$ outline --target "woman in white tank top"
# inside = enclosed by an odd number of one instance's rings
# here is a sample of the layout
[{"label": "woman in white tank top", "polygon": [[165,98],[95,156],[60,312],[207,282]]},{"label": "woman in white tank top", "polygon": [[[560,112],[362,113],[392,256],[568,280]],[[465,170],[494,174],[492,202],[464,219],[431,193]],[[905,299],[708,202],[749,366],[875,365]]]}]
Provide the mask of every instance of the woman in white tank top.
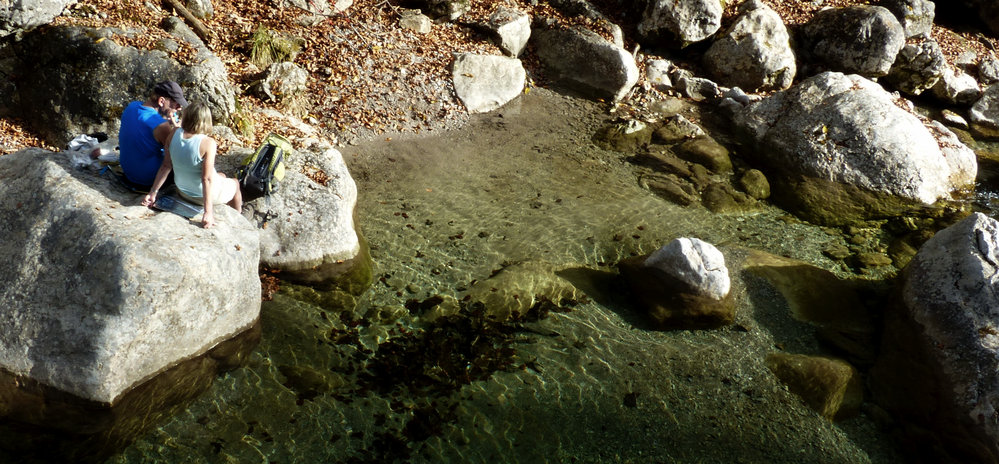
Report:
[{"label": "woman in white tank top", "polygon": [[142,205],[149,206],[155,203],[157,193],[171,171],[175,171],[174,180],[178,191],[186,200],[204,205],[202,224],[206,229],[215,225],[214,212],[214,205],[225,203],[240,212],[242,204],[242,199],[238,183],[235,179],[229,178],[215,170],[214,163],[217,150],[217,143],[209,134],[212,128],[212,119],[210,111],[204,102],[199,101],[191,104],[184,110],[180,127],[173,130],[168,139],[170,141],[164,151],[164,160],[158,171],[151,190],[142,201]]}]

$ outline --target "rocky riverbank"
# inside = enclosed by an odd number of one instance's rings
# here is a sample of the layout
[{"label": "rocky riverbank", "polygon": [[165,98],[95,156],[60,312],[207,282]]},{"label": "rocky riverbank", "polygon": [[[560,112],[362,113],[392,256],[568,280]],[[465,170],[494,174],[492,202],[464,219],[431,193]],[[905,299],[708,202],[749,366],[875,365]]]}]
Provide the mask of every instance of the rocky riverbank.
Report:
[{"label": "rocky riverbank", "polygon": [[[18,116],[54,145],[82,132],[114,132],[121,105],[163,75],[182,82],[191,97],[209,100],[225,147],[251,146],[262,129],[292,134],[298,153],[290,188],[246,214],[263,250],[259,263],[287,281],[261,312],[262,325],[273,329],[252,361],[166,427],[172,440],[183,437],[181,450],[162,449],[145,437],[117,459],[175,459],[190,448],[239,458],[263,454],[274,460],[432,458],[459,460],[500,454],[531,462],[540,452],[598,462],[613,459],[814,461],[803,447],[844,462],[894,462],[893,432],[901,432],[914,456],[995,462],[994,376],[967,374],[987,370],[997,323],[987,309],[994,303],[995,221],[973,212],[967,197],[978,181],[982,156],[967,146],[995,135],[999,61],[982,49],[993,44],[985,35],[964,40],[980,54],[958,54],[934,25],[934,7],[953,16],[955,5],[909,0],[864,6],[844,1],[790,20],[783,2],[648,2],[625,8],[618,2],[549,2],[500,11],[462,1],[428,0],[419,13],[384,2],[288,2],[271,15],[206,15],[212,2],[190,1],[179,12],[200,11],[202,20],[175,17],[155,4],[136,10],[105,0],[77,5],[58,20],[63,4],[11,14],[0,50],[0,70],[13,78],[0,87],[0,114]],[[17,318],[9,323],[6,369],[37,382],[48,380],[17,357],[21,345],[36,345]],[[12,198],[6,213],[28,215],[24,225],[63,217]],[[936,235],[971,252],[958,264],[920,252],[940,245]],[[701,253],[663,262],[656,250],[673,243],[697,243]],[[934,315],[948,302],[976,301],[957,323]],[[639,430],[651,433],[642,444],[607,448],[602,442]],[[366,249],[350,218],[356,215],[370,235],[374,282]],[[0,276],[30,275],[32,260],[14,260]],[[707,318],[684,316],[707,301],[721,311]],[[30,309],[16,284],[2,299]],[[882,352],[881,330],[906,343]],[[644,293],[641,305],[629,296],[652,283],[670,290]],[[424,140],[411,134],[453,129],[471,121],[466,128]],[[984,21],[994,1],[968,2]],[[953,360],[980,343],[975,361],[965,365]],[[330,280],[346,268],[353,284],[343,289]],[[960,285],[945,278],[954,265],[965,271]],[[301,419],[318,425],[306,433],[287,426]],[[931,412],[905,406],[938,397]],[[907,368],[907,359],[938,367],[927,372]],[[261,10],[262,4],[247,2],[218,9]],[[696,288],[716,270],[724,283]],[[37,152],[4,156],[13,167]],[[923,291],[945,303],[922,307]],[[920,109],[910,100],[942,106],[946,111]],[[43,185],[45,196],[61,192],[59,182]],[[96,189],[131,212],[133,204]],[[364,143],[345,147],[346,161],[329,145]],[[924,390],[907,388],[922,378],[932,379]],[[554,446],[519,448],[537,438]],[[955,384],[978,395],[952,396]],[[232,404],[231,412],[210,411],[219,402]],[[257,262],[238,264],[236,271],[252,271]]]}]

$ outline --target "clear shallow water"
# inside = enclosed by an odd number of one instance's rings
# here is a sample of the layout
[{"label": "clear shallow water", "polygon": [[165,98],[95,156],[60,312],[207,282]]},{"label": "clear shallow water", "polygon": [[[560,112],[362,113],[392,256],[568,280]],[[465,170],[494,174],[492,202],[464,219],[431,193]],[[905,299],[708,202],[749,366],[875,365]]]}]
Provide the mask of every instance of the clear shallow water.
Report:
[{"label": "clear shallow water", "polygon": [[[778,346],[790,352],[821,352],[810,327],[791,319],[786,303],[768,285],[739,271],[747,247],[801,259],[829,269],[837,269],[820,251],[836,238],[815,227],[782,221],[783,212],[770,208],[750,215],[726,216],[670,204],[638,186],[636,169],[622,154],[598,150],[587,139],[603,121],[599,106],[538,91],[497,113],[477,119],[469,129],[428,139],[371,143],[342,150],[360,191],[359,220],[374,257],[376,283],[357,300],[356,318],[339,315],[343,308],[312,304],[280,294],[262,307],[263,340],[247,366],[226,374],[181,413],[152,430],[108,462],[386,462],[392,460],[426,462],[902,462],[891,443],[866,415],[836,424],[821,418],[780,385],[764,365],[764,357]],[[512,353],[507,367],[469,383],[450,383],[448,388],[415,388],[391,371],[375,377],[360,369],[382,342],[423,325],[404,308],[407,300],[423,300],[436,294],[462,298],[465,289],[509,263],[529,260],[551,262],[588,296],[570,311],[520,325],[495,343]],[[716,244],[727,254],[738,305],[736,325],[718,330],[662,332],[650,329],[621,296],[613,280],[613,264],[624,257],[650,252],[678,236],[695,236]]]}]

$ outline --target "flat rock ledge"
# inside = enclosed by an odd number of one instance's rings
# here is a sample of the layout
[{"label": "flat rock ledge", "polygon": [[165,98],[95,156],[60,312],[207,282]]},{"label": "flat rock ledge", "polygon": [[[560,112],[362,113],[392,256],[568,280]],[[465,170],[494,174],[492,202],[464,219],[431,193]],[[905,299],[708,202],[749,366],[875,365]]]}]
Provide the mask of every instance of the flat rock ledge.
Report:
[{"label": "flat rock ledge", "polygon": [[16,377],[21,377],[86,400],[113,406],[125,393],[179,363],[202,354],[252,327],[259,319],[261,291],[258,274],[259,246],[257,229],[229,207],[219,207],[217,228],[208,229],[174,214],[153,211],[139,205],[139,196],[91,172],[73,169],[66,154],[31,148],[0,157],[0,235],[4,236],[0,259],[0,367]]}]

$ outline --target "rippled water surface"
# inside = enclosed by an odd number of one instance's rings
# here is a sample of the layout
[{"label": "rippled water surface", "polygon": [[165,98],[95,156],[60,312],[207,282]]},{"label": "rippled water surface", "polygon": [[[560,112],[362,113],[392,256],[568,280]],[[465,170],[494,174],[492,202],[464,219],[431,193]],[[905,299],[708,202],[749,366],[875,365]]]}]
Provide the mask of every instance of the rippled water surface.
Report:
[{"label": "rippled water surface", "polygon": [[[343,153],[360,190],[359,220],[375,264],[375,284],[357,300],[351,316],[334,302],[351,299],[289,287],[262,307],[263,340],[247,366],[223,375],[184,411],[151,431],[109,462],[525,462],[852,462],[901,462],[891,442],[866,414],[836,424],[820,417],[778,383],[763,362],[767,353],[780,349],[810,354],[822,351],[809,328],[791,318],[786,304],[769,285],[739,270],[749,247],[837,269],[820,251],[836,238],[815,227],[783,220],[784,213],[773,208],[746,215],[716,215],[700,208],[680,208],[640,187],[636,168],[623,154],[598,150],[588,138],[605,120],[606,108],[537,90],[496,113],[480,117],[466,130],[419,139],[382,141],[344,148]],[[493,346],[500,366],[482,375],[470,361],[466,380],[441,366],[437,384],[414,386],[403,369],[363,370],[371,359],[415,359],[424,345],[402,344],[427,324],[404,306],[439,295],[461,299],[468,288],[507,265],[526,261],[547,263],[587,295],[567,312],[554,312],[539,321],[513,324],[486,345],[460,325],[441,332],[468,346]],[[619,259],[650,252],[678,236],[700,237],[722,248],[730,267],[737,304],[736,324],[719,330],[662,332],[651,329],[620,293],[613,266]],[[388,340],[398,340],[394,354],[378,348]],[[421,343],[446,351],[450,346],[429,338]]]}]

